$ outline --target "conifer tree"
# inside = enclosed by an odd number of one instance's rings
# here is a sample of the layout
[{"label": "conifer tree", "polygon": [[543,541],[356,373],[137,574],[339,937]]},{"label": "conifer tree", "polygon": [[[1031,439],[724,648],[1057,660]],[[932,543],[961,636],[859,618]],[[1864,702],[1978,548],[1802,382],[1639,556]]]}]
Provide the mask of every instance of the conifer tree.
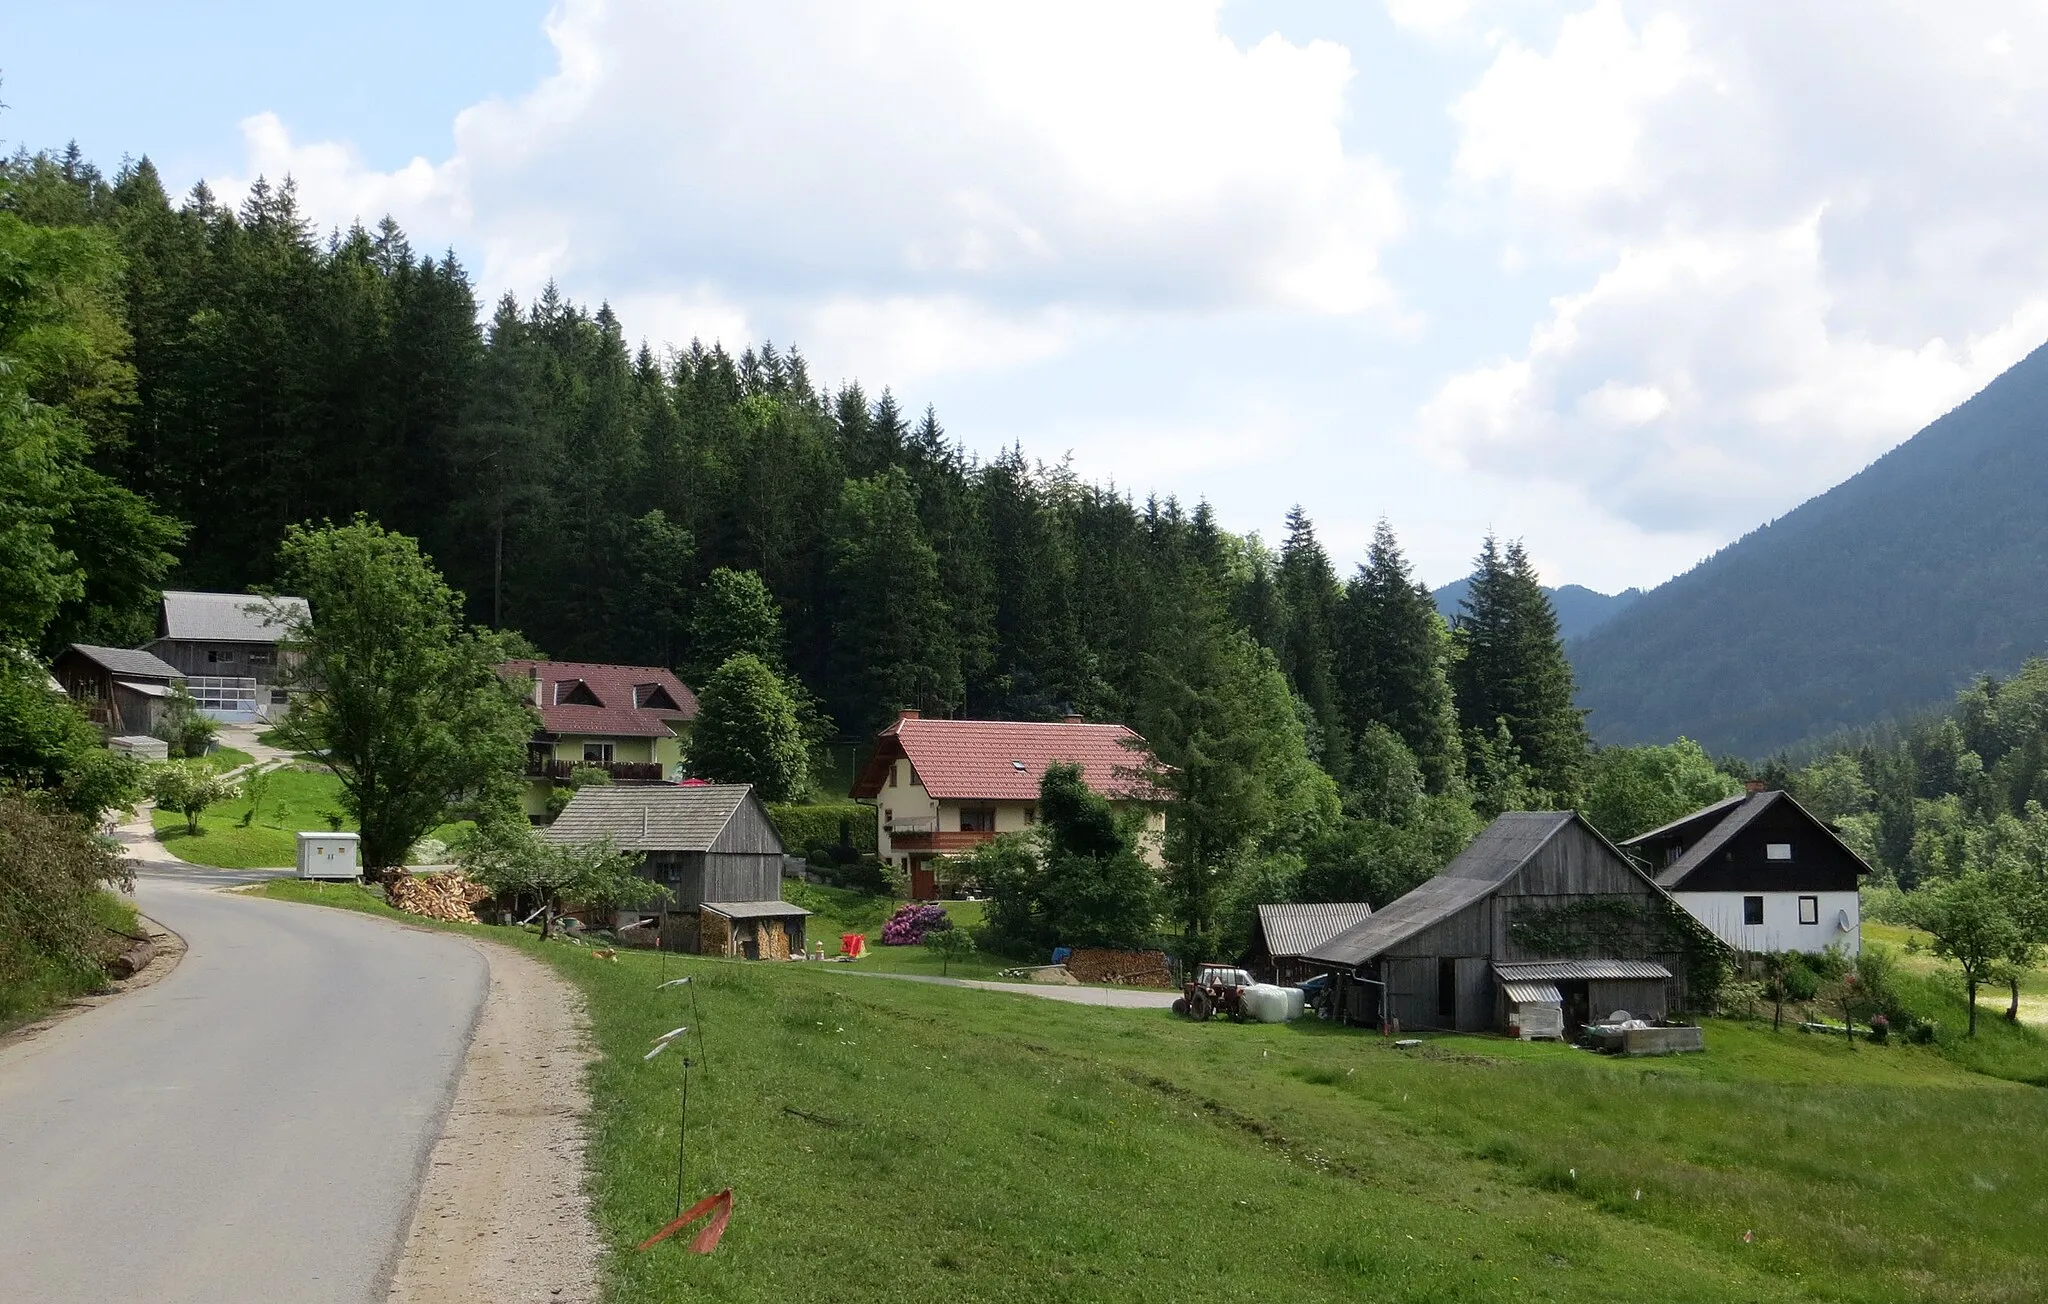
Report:
[{"label": "conifer tree", "polygon": [[1339,617],[1338,675],[1347,726],[1355,738],[1377,723],[1391,729],[1414,756],[1428,792],[1436,795],[1456,789],[1465,769],[1449,678],[1450,636],[1426,587],[1416,583],[1389,524],[1383,518],[1377,525],[1368,559],[1347,587]]},{"label": "conifer tree", "polygon": [[1310,752],[1341,785],[1346,776],[1349,742],[1336,683],[1336,621],[1343,590],[1305,512],[1297,504],[1286,516],[1287,531],[1275,576],[1285,616],[1284,629],[1276,652],[1291,689],[1305,703],[1313,729]]},{"label": "conifer tree", "polygon": [[[1519,540],[1502,547],[1490,534],[1483,545],[1455,633],[1460,653],[1452,678],[1459,717],[1471,747],[1492,746],[1500,729],[1541,797],[1561,807],[1573,806],[1579,798],[1588,745],[1583,716],[1573,703],[1574,682],[1558,633],[1555,613]],[[1498,757],[1488,762],[1498,769]]]},{"label": "conifer tree", "polygon": [[940,580],[937,557],[918,522],[911,483],[900,467],[867,479],[847,481],[832,519],[830,553],[835,595],[833,708],[839,719],[857,728],[876,726],[892,712],[906,706],[942,716],[956,709],[963,695],[958,656],[951,639],[951,618]]}]

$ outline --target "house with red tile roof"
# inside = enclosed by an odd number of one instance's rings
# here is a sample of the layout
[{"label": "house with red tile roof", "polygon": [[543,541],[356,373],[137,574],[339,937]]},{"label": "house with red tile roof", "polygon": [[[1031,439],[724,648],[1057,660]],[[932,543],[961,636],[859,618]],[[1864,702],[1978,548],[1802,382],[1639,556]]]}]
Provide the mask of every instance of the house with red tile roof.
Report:
[{"label": "house with red tile roof", "polygon": [[666,668],[608,664],[519,660],[500,664],[498,673],[515,682],[525,681],[529,700],[541,716],[541,727],[528,743],[526,813],[537,818],[546,813],[549,790],[566,782],[577,766],[598,766],[619,783],[669,782],[681,777],[689,732],[699,710],[695,694]]},{"label": "house with red tile roof", "polygon": [[851,797],[876,807],[879,855],[909,873],[912,897],[926,900],[937,895],[937,880],[931,862],[935,857],[966,852],[1005,833],[1025,831],[1036,823],[1039,786],[1046,769],[1056,763],[1078,764],[1087,785],[1119,810],[1145,810],[1145,855],[1158,863],[1166,824],[1143,772],[1152,762],[1142,737],[1123,725],[1085,723],[1076,715],[1063,722],[937,720],[907,710],[878,735],[876,749],[852,785]]}]

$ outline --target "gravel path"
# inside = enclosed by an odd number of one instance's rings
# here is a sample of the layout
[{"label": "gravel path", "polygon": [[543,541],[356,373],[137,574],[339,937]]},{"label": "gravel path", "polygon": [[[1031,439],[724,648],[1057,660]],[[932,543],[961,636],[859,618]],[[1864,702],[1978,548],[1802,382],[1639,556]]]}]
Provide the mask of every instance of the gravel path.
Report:
[{"label": "gravel path", "polygon": [[1160,989],[1098,987],[1056,984],[1032,984],[959,979],[934,976],[890,973],[828,965],[822,966],[847,976],[915,982],[1025,995],[1078,1004],[1122,1008],[1170,1008],[1179,993]]}]

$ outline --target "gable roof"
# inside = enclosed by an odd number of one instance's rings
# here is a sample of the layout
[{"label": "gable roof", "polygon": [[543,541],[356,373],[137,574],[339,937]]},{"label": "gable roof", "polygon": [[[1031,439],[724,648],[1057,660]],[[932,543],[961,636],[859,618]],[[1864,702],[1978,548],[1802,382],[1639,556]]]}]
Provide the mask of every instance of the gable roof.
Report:
[{"label": "gable roof", "polygon": [[1296,957],[1333,938],[1373,914],[1369,903],[1292,903],[1259,905],[1258,914],[1268,953],[1275,957]]},{"label": "gable roof", "polygon": [[310,618],[310,609],[305,598],[282,596],[272,599],[257,595],[182,591],[164,591],[161,612],[160,637],[188,641],[276,644],[286,636],[286,622],[294,617]]},{"label": "gable roof", "polygon": [[908,712],[880,733],[876,750],[850,789],[853,798],[878,796],[897,756],[909,758],[919,781],[933,799],[1035,801],[1045,770],[1056,762],[1079,764],[1085,784],[1096,793],[1117,800],[1144,800],[1151,794],[1150,785],[1135,771],[1151,762],[1140,736],[1123,725],[1068,722],[930,720]]},{"label": "gable roof", "polygon": [[[1787,793],[1781,790],[1765,790],[1726,800],[1673,823],[1684,824],[1722,810],[1718,821],[1672,863],[1656,874],[1656,884],[1667,890],[1674,890],[1691,874],[1705,864],[1734,838],[1768,810],[1780,805],[1795,812],[1861,867],[1860,873],[1869,874],[1871,869],[1827,824],[1804,809]],[[1664,829],[1659,829],[1630,840],[1624,847],[1652,841]]]},{"label": "gable roof", "polygon": [[593,842],[609,836],[621,850],[644,852],[708,852],[742,804],[752,798],[753,787],[742,784],[646,785],[592,785],[580,789],[542,837],[554,843]]},{"label": "gable roof", "polygon": [[678,732],[673,726],[693,721],[698,713],[698,698],[672,671],[656,667],[515,659],[498,667],[500,674],[511,680],[527,678],[533,686],[530,699],[541,715],[544,730],[556,734],[584,734],[602,737],[668,737]]},{"label": "gable roof", "polygon": [[182,680],[185,673],[147,651],[110,648],[92,645],[72,644],[70,650],[114,675],[145,679]]},{"label": "gable roof", "polygon": [[[1358,924],[1307,952],[1305,958],[1350,968],[1365,963],[1391,947],[1447,919],[1500,888],[1567,825],[1577,821],[1612,851],[1611,845],[1574,812],[1504,812],[1438,874]],[[1614,857],[1640,876],[1640,871],[1616,850]]]},{"label": "gable roof", "polygon": [[1619,846],[1626,848],[1662,841],[1675,834],[1681,835],[1692,830],[1688,827],[1714,819],[1742,805],[1757,794],[1743,792],[1710,804],[1658,827],[1619,842]]}]

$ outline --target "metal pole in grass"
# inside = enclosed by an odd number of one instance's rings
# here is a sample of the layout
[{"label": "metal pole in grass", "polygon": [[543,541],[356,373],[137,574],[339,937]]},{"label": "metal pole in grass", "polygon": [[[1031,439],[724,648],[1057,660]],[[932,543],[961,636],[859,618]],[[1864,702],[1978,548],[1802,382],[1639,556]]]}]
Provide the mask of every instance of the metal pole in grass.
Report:
[{"label": "metal pole in grass", "polygon": [[[675,1217],[680,1218],[683,1206],[687,1147],[687,1119],[689,1092],[689,1071],[693,1063],[686,1053],[682,1059]],[[689,1031],[688,1026],[681,1026],[655,1039],[652,1049],[643,1056],[643,1060],[652,1060],[664,1051],[669,1044]]]}]

